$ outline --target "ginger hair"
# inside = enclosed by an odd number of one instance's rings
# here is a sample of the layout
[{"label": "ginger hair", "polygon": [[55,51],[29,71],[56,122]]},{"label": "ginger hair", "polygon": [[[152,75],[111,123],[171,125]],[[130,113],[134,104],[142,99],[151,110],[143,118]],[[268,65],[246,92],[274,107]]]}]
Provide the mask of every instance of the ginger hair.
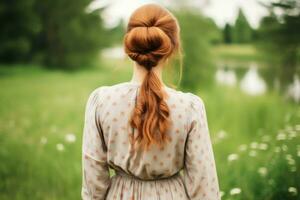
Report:
[{"label": "ginger hair", "polygon": [[125,52],[131,59],[147,69],[147,73],[139,89],[136,105],[131,115],[129,122],[132,128],[136,128],[138,131],[137,137],[132,136],[130,139],[132,145],[136,144],[144,150],[148,150],[151,144],[156,144],[160,147],[172,138],[167,134],[171,124],[169,108],[165,100],[166,94],[162,87],[162,83],[152,69],[162,62],[176,53],[180,53],[180,31],[178,21],[171,12],[157,4],[151,3],[142,6],[135,10],[130,17],[124,38],[124,46]]}]

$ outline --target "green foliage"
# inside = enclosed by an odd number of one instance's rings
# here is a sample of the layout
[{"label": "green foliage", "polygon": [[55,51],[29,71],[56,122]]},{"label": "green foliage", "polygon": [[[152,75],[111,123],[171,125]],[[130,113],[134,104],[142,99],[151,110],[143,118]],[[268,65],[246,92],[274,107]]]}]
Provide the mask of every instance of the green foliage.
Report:
[{"label": "green foliage", "polygon": [[34,11],[34,6],[35,0],[16,0],[12,1],[6,0],[0,1],[0,22],[1,26],[0,37],[0,60],[7,63],[18,62],[24,62],[28,61],[32,48],[32,40],[39,32],[41,27],[38,15]]},{"label": "green foliage", "polygon": [[230,25],[229,23],[226,23],[222,31],[223,37],[223,42],[226,44],[231,44],[233,43],[238,44],[242,44],[249,43],[256,39],[256,30],[252,29],[250,25],[241,8],[240,8],[238,12],[238,15],[234,25]]},{"label": "green foliage", "polygon": [[242,10],[243,9],[239,9],[238,16],[236,20],[235,24],[232,31],[232,38],[233,42],[238,43],[246,43],[251,42],[252,38],[252,29],[247,20],[247,19],[244,14]]},{"label": "green foliage", "polygon": [[223,37],[224,43],[228,44],[232,43],[233,38],[232,37],[232,26],[230,24],[226,23],[226,24],[223,31]]},{"label": "green foliage", "polygon": [[79,0],[75,2],[68,0],[47,0],[43,1],[31,0],[20,1],[20,0],[15,1],[5,1],[0,3],[0,17],[1,25],[0,40],[1,44],[0,51],[0,61],[3,63],[22,63],[26,62],[37,63],[50,68],[58,68],[73,69],[81,67],[90,66],[94,63],[99,54],[101,49],[110,45],[114,38],[110,34],[120,30],[108,30],[103,27],[103,21],[100,15],[104,8],[95,10],[88,10],[88,6],[92,0]]},{"label": "green foliage", "polygon": [[209,39],[208,37],[210,43],[214,45],[220,44],[224,41],[221,40],[223,40],[222,33],[221,29],[220,29],[212,18],[207,18],[206,16],[207,24],[208,22],[207,28],[209,28],[211,32],[210,33]]},{"label": "green foliage", "polygon": [[190,10],[184,10],[176,13],[176,17],[178,18],[181,29],[181,37],[183,49],[183,76],[181,81],[182,87],[190,90],[194,90],[202,85],[206,84],[211,82],[212,78],[213,63],[212,62],[212,53],[210,52],[213,41],[218,41],[220,37],[220,32],[212,22],[208,19],[199,14],[199,12],[194,12]]},{"label": "green foliage", "polygon": [[36,8],[41,20],[42,29],[35,44],[37,51],[37,53],[42,52],[41,56],[37,56],[34,58],[49,67],[58,67],[77,68],[82,66],[91,64],[93,56],[96,56],[101,48],[107,44],[107,36],[102,27],[102,23],[99,10],[91,11],[87,11],[86,8],[91,1],[89,0],[82,0],[74,2],[70,1],[50,0],[46,1],[36,1]]},{"label": "green foliage", "polygon": [[[289,186],[299,188],[298,180],[300,175],[297,167],[300,161],[299,157],[300,147],[295,146],[300,143],[300,128],[299,124],[300,116],[300,110],[297,105],[288,103],[282,98],[275,93],[269,92],[265,95],[256,97],[249,96],[242,93],[236,88],[229,88],[220,86],[216,86],[209,89],[203,89],[199,94],[205,102],[212,140],[214,144],[214,149],[221,190],[225,193],[222,199],[228,200],[235,199],[241,200],[246,199],[250,200],[263,199],[276,200],[283,199],[296,200],[300,196],[291,194],[288,190]],[[230,192],[233,188],[240,188],[242,193],[235,195],[231,195]],[[231,154],[237,155],[237,159],[230,161]],[[267,174],[262,174],[261,168],[265,168]],[[292,161],[286,160],[286,157],[291,157]]]},{"label": "green foliage", "polygon": [[[265,59],[274,67],[275,77],[279,79],[283,86],[281,89],[285,89],[285,87],[292,79],[295,74],[300,74],[300,36],[300,29],[297,27],[300,27],[300,9],[299,4],[297,7],[296,1],[292,0],[283,0],[278,3],[274,3],[270,5],[268,5],[270,12],[269,16],[266,16],[261,22],[260,27],[258,31],[258,39],[256,43],[256,47],[265,55]],[[274,9],[278,9],[282,11],[282,15],[278,16],[275,14]]]}]

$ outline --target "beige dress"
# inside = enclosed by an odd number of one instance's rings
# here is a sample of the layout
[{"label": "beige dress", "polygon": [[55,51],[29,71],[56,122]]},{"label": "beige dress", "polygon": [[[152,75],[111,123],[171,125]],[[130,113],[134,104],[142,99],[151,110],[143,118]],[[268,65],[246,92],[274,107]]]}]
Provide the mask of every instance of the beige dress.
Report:
[{"label": "beige dress", "polygon": [[[90,95],[86,105],[83,133],[82,156],[82,188],[81,195],[84,200],[96,199],[105,200],[220,200],[219,186],[212,145],[209,133],[204,103],[201,98],[191,92],[182,92],[168,87],[164,87],[170,97],[166,100],[170,110],[170,114],[173,124],[169,133],[172,138],[171,142],[161,149],[155,145],[151,146],[150,151],[142,153],[138,151],[131,151],[128,134],[132,134],[132,129],[128,123],[130,114],[134,106],[140,83],[124,82],[110,86],[102,86],[95,89]],[[117,175],[110,177],[109,168],[114,169]],[[133,134],[137,134],[136,129]]]}]

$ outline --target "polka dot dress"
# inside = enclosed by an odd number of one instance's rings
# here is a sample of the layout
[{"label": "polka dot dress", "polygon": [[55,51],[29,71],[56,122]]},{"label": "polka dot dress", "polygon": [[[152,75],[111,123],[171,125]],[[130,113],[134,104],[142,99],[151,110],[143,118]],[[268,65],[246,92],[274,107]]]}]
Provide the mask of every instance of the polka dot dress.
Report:
[{"label": "polka dot dress", "polygon": [[[168,95],[166,101],[170,109],[171,125],[169,132],[172,140],[161,148],[155,145],[150,146],[150,150],[145,152],[133,151],[129,141],[130,134],[137,134],[137,131],[130,127],[128,121],[135,104],[136,97],[140,87],[139,83],[125,82],[114,85],[97,87],[90,95],[86,104],[82,148],[82,188],[81,195],[84,200],[98,199],[103,200],[220,200],[218,180],[213,151],[207,121],[205,107],[201,98],[189,92],[182,92],[168,87],[164,87]],[[110,178],[109,169],[115,170],[115,175]]]}]

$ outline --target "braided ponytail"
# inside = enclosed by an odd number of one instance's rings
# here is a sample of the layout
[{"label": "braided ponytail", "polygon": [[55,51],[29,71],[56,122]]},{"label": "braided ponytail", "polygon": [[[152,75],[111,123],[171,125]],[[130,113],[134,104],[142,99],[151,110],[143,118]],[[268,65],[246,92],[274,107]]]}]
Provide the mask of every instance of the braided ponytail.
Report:
[{"label": "braided ponytail", "polygon": [[129,122],[132,127],[138,129],[138,136],[131,138],[132,145],[137,143],[144,150],[148,150],[151,144],[156,144],[160,147],[172,138],[167,134],[171,124],[169,108],[165,100],[167,94],[162,88],[162,83],[152,69],[179,50],[179,27],[176,18],[167,10],[155,4],[147,4],[137,9],[131,16],[128,24],[126,33],[124,37],[124,45],[126,54],[140,65],[146,68],[147,73],[141,85],[139,94],[137,98],[137,103],[133,111]]}]

